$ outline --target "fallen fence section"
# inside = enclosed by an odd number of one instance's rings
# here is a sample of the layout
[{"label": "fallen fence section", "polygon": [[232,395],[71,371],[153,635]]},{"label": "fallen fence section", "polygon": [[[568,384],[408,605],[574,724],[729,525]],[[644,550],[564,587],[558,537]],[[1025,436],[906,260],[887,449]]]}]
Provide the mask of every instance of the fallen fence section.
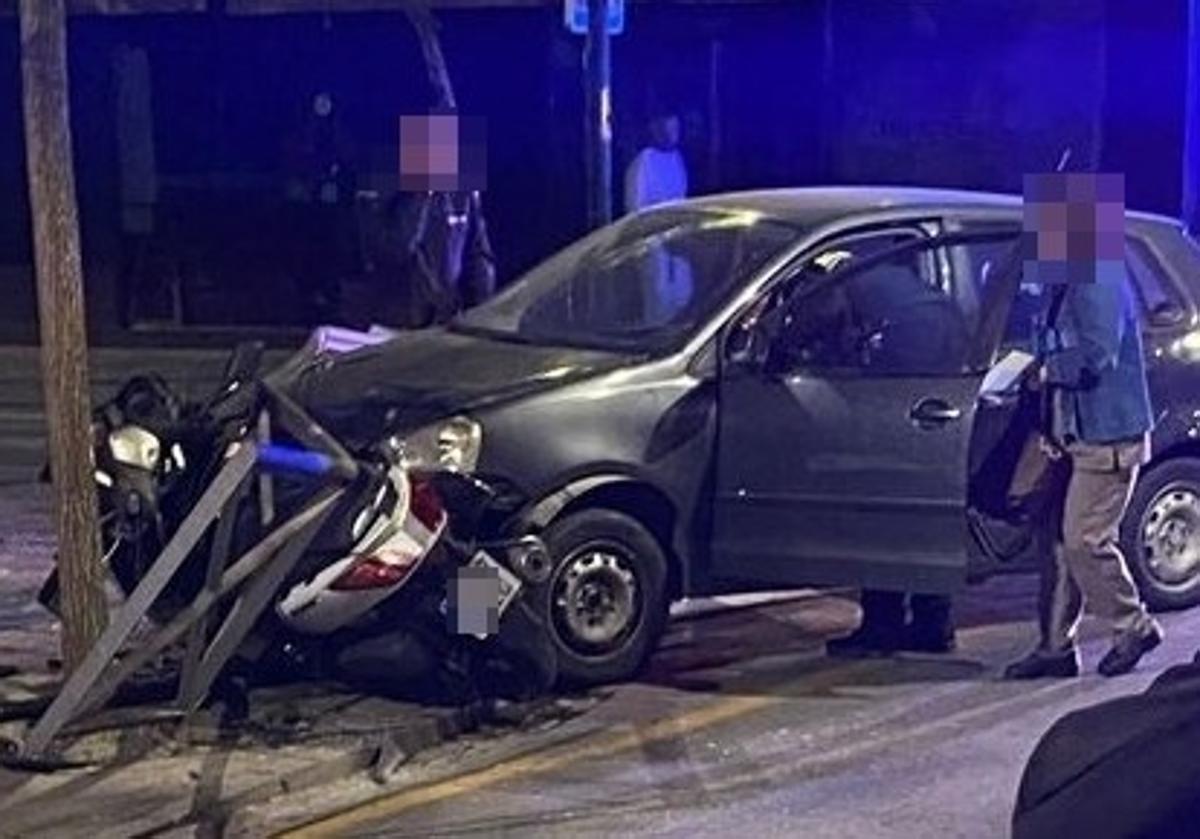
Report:
[{"label": "fallen fence section", "polygon": [[[170,646],[187,637],[177,691],[170,710],[182,718],[202,704],[217,677],[269,604],[275,591],[303,555],[361,467],[340,444],[285,395],[264,382],[258,423],[227,457],[225,463],[134,590],[112,617],[111,623],[26,736],[15,754],[0,756],[0,763],[19,768],[64,765],[54,757],[52,746],[67,726],[104,707],[121,686]],[[204,588],[167,625],[157,627],[133,647],[125,647],[132,633],[214,525]],[[311,497],[294,515],[277,525],[271,475],[281,471],[303,474],[318,479]],[[259,521],[266,535],[254,547],[229,563],[237,512],[248,493],[258,492]],[[302,449],[271,444],[271,429],[277,427],[301,445]],[[237,596],[216,626],[217,607]]]}]

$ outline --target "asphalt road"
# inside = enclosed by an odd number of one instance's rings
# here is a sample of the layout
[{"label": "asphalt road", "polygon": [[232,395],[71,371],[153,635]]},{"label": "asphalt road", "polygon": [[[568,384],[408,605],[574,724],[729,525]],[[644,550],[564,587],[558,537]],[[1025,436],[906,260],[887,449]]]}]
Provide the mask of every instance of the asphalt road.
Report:
[{"label": "asphalt road", "polygon": [[[1004,837],[1022,766],[1037,739],[1056,718],[1069,710],[1144,688],[1163,668],[1191,659],[1200,636],[1200,611],[1165,617],[1169,638],[1135,674],[1109,681],[1091,673],[1076,680],[1015,684],[997,678],[1004,663],[1025,651],[1033,640],[1031,580],[998,581],[973,591],[960,602],[960,650],[951,656],[905,656],[890,660],[839,662],[824,658],[820,641],[855,624],[858,611],[852,600],[823,596],[676,621],[644,679],[603,692],[590,710],[562,725],[457,747],[403,770],[388,793],[353,780],[300,802],[283,801],[260,813],[254,831],[308,822],[290,835],[421,837],[498,836],[531,837],[623,836],[988,837]],[[1085,664],[1093,670],[1108,641],[1102,626],[1085,625]]]}]

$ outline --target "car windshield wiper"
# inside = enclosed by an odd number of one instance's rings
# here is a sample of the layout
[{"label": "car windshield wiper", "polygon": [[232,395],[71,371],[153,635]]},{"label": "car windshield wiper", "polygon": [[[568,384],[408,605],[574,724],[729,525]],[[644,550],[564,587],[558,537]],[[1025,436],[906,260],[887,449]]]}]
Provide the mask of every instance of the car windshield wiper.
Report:
[{"label": "car windshield wiper", "polygon": [[452,333],[484,338],[509,343],[525,345],[539,345],[539,342],[526,335],[520,333],[494,329],[466,323],[459,320],[455,320],[446,324],[445,328]]},{"label": "car windshield wiper", "polygon": [[530,342],[545,346],[562,346],[571,348],[627,355],[631,354],[640,355],[647,354],[651,350],[640,343],[626,342],[615,336],[587,336],[581,337],[577,334],[567,335],[560,333],[523,333],[534,339]]},{"label": "car windshield wiper", "polygon": [[491,329],[461,322],[450,322],[446,328],[453,333],[474,336],[507,343],[548,348],[554,347],[589,350],[611,353],[626,354],[642,354],[647,351],[643,347],[623,346],[616,341],[588,340],[556,333],[512,332]]}]

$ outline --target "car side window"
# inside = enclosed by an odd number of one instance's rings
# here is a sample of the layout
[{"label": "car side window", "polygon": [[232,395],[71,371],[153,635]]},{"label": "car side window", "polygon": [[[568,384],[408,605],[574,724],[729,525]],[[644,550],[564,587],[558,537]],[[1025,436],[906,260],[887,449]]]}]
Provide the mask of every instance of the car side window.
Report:
[{"label": "car side window", "polygon": [[[517,323],[507,326],[523,337],[544,341],[583,341],[609,346],[634,348],[667,344],[687,333],[713,309],[737,290],[763,263],[795,240],[795,229],[768,221],[747,222],[740,219],[661,210],[629,219],[616,228],[615,234],[579,252],[563,252],[571,260],[536,278],[547,290],[522,309]],[[499,309],[501,324],[508,317]]]},{"label": "car side window", "polygon": [[[1153,326],[1175,325],[1184,315],[1184,307],[1175,294],[1169,280],[1163,276],[1157,260],[1144,244],[1132,236],[1126,239],[1126,268],[1144,323]],[[1012,241],[992,241],[957,245],[952,249],[954,262],[960,272],[965,271],[977,297],[982,297],[983,291],[1015,243],[1018,232],[1014,227]],[[1028,349],[1032,346],[1037,317],[1047,306],[1043,286],[1022,282],[1009,312],[1001,349]],[[968,225],[963,229],[970,230],[976,226]],[[986,225],[977,229],[988,229]]]},{"label": "car side window", "polygon": [[899,376],[952,375],[963,371],[969,349],[969,331],[957,302],[942,289],[932,268],[931,248],[901,248],[915,235],[889,232],[839,243],[812,257],[792,280],[791,292],[779,316],[771,351],[776,368],[839,371],[852,374]]},{"label": "car side window", "polygon": [[[1001,270],[1018,242],[1019,230],[1013,229],[1011,239],[971,242],[952,246],[952,260],[960,272],[965,272],[967,281],[972,284],[975,299],[982,299],[990,282]],[[1001,342],[1001,349],[1029,349],[1032,345],[1036,316],[1043,308],[1042,287],[1035,284],[1021,284],[1009,310],[1005,329]],[[979,227],[979,231],[992,230],[987,227]],[[976,228],[969,226],[964,229],[969,231]]]}]

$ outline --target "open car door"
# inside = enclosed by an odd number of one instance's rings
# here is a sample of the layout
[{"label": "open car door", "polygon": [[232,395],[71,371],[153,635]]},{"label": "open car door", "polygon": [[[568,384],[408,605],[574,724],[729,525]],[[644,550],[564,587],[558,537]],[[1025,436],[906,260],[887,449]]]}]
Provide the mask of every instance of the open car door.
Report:
[{"label": "open car door", "polygon": [[962,304],[945,269],[944,248],[967,240],[964,234],[929,235],[928,228],[888,228],[839,239],[804,260],[731,329],[723,346],[712,567],[717,576],[755,583],[838,584],[928,592],[951,591],[966,579],[969,537],[967,523],[969,455],[981,384],[992,362],[1019,274],[1019,255],[1014,250],[973,316]]}]

